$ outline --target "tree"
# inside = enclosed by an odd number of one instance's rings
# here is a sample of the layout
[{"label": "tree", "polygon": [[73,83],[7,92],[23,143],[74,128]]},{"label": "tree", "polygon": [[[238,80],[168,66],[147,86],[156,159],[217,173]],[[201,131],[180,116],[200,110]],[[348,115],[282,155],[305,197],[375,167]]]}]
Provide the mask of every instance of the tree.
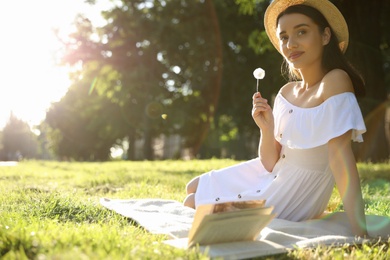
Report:
[{"label": "tree", "polygon": [[104,96],[100,96],[91,91],[91,77],[89,73],[93,74],[94,70],[90,68],[83,79],[78,82],[78,84],[72,85],[66,95],[60,101],[53,104],[47,113],[46,118],[46,122],[53,130],[49,131],[50,139],[55,145],[54,151],[59,158],[73,159],[83,161],[87,160],[98,161],[108,160],[110,157],[110,148],[115,143],[119,130],[115,127],[121,119],[121,114],[118,106]]},{"label": "tree", "polygon": [[[255,125],[251,116],[252,101],[251,97],[256,90],[256,81],[253,76],[253,70],[258,67],[262,67],[267,71],[266,76],[261,82],[260,89],[264,96],[271,100],[274,93],[278,92],[278,87],[282,85],[283,79],[280,74],[279,70],[274,70],[279,66],[281,59],[279,54],[268,50],[273,48],[264,33],[259,33],[259,29],[263,26],[263,21],[256,16],[243,15],[239,11],[240,6],[233,1],[219,1],[215,2],[220,27],[223,46],[223,73],[220,97],[220,102],[217,108],[213,126],[216,132],[211,137],[218,139],[204,144],[204,150],[208,151],[207,156],[225,156],[234,157],[238,159],[244,159],[256,156],[259,133],[257,126]],[[216,148],[216,152],[227,151],[222,154],[210,154],[211,147],[206,147],[211,144]],[[256,42],[251,42],[257,40],[256,36],[262,39]],[[258,9],[264,8],[264,4],[258,7]]]},{"label": "tree", "polygon": [[2,132],[2,155],[4,160],[21,160],[22,158],[26,158],[30,159],[32,158],[36,158],[38,150],[37,140],[37,136],[32,133],[28,124],[25,122],[19,119],[11,113],[9,120],[4,128]]},{"label": "tree", "polygon": [[[116,129],[109,133],[111,141],[126,138],[131,142],[140,136],[145,140],[144,153],[146,159],[152,159],[151,148],[152,138],[163,133],[169,134],[178,133],[186,138],[185,146],[192,147],[196,151],[205,135],[217,102],[220,75],[221,71],[220,48],[215,46],[215,41],[220,39],[213,34],[216,30],[215,25],[210,27],[209,22],[214,14],[210,0],[200,2],[172,0],[164,2],[154,1],[151,6],[145,5],[144,1],[123,1],[112,9],[103,13],[105,17],[110,22],[102,28],[94,28],[88,20],[78,17],[78,30],[66,44],[64,63],[72,65],[81,64],[83,69],[76,75],[72,92],[65,94],[78,93],[77,86],[91,85],[95,94],[100,96],[99,100],[108,103],[99,103],[102,107],[106,106],[119,108],[124,116],[122,121],[117,120],[111,129]],[[79,117],[57,117],[54,111],[47,114],[50,124],[64,134],[64,127],[60,126],[63,120],[68,120],[69,128],[76,127]],[[60,107],[64,102],[74,106],[76,100],[67,102],[65,98],[55,106]],[[97,115],[104,121],[106,113]],[[94,121],[93,114],[89,114],[89,120]],[[78,132],[86,130],[78,127]],[[130,147],[129,154],[133,153]]]}]

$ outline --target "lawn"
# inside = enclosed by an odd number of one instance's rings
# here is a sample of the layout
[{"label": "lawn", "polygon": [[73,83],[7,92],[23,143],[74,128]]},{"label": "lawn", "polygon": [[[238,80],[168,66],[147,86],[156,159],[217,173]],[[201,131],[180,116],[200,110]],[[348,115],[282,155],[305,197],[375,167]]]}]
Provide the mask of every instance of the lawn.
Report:
[{"label": "lawn", "polygon": [[[123,198],[158,198],[182,201],[185,196],[185,184],[193,177],[204,172],[238,163],[233,160],[219,160],[215,160],[118,162],[90,163],[38,161],[24,161],[13,167],[9,166],[0,167],[0,258],[7,259],[208,259],[205,255],[192,251],[179,250],[161,243],[168,237],[162,235],[153,235],[145,231],[130,220],[100,206],[99,201],[100,197]],[[390,164],[358,164],[362,181],[363,193],[366,204],[366,214],[390,216]],[[266,259],[292,258],[305,259],[313,258],[332,259],[390,259],[389,241],[380,241],[356,247],[347,245],[338,248],[326,247],[305,250],[301,249],[292,251],[287,254],[270,257]],[[328,207],[329,211],[342,210],[342,205],[335,189]]]}]

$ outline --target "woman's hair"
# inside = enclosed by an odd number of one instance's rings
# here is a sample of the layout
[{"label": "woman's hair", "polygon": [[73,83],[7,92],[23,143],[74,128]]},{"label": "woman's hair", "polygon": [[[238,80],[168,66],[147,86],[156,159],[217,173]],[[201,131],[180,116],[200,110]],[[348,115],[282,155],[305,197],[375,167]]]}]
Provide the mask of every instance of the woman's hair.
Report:
[{"label": "woman's hair", "polygon": [[[365,95],[364,81],[360,73],[349,62],[341,51],[339,47],[338,40],[335,34],[327,21],[323,15],[316,9],[312,7],[305,5],[295,5],[287,8],[287,9],[280,13],[277,19],[277,24],[279,20],[283,15],[297,13],[302,14],[312,19],[314,23],[318,25],[321,34],[324,32],[325,28],[329,28],[331,32],[331,37],[329,42],[324,48],[322,59],[322,64],[325,69],[328,72],[334,69],[341,69],[347,72],[352,82],[356,96],[360,97]],[[282,65],[282,72],[288,72],[289,78],[291,80],[300,80],[300,75],[297,70],[289,66],[285,59]]]}]

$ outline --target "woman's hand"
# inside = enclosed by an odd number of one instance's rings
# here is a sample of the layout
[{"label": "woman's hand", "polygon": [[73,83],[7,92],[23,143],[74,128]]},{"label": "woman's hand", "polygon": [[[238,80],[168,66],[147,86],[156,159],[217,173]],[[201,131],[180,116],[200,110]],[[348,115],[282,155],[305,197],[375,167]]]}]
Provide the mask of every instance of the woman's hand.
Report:
[{"label": "woman's hand", "polygon": [[274,124],[274,120],[272,112],[272,109],[268,103],[267,99],[262,98],[261,93],[257,92],[252,96],[253,100],[252,117],[259,128],[266,131],[271,130],[273,133]]}]

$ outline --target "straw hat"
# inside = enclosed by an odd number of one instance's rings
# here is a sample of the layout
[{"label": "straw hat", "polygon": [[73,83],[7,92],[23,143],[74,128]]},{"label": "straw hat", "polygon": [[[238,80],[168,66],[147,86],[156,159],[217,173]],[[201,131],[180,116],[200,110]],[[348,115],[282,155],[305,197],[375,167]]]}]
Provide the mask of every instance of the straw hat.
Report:
[{"label": "straw hat", "polygon": [[264,21],[264,25],[268,36],[275,48],[280,52],[279,45],[279,40],[276,34],[276,26],[277,18],[280,13],[286,9],[291,6],[300,4],[309,6],[313,7],[322,13],[330,25],[337,38],[339,42],[339,47],[344,54],[348,46],[349,36],[348,27],[346,22],[343,16],[339,10],[330,1],[326,0],[274,0],[269,6],[265,12]]}]

